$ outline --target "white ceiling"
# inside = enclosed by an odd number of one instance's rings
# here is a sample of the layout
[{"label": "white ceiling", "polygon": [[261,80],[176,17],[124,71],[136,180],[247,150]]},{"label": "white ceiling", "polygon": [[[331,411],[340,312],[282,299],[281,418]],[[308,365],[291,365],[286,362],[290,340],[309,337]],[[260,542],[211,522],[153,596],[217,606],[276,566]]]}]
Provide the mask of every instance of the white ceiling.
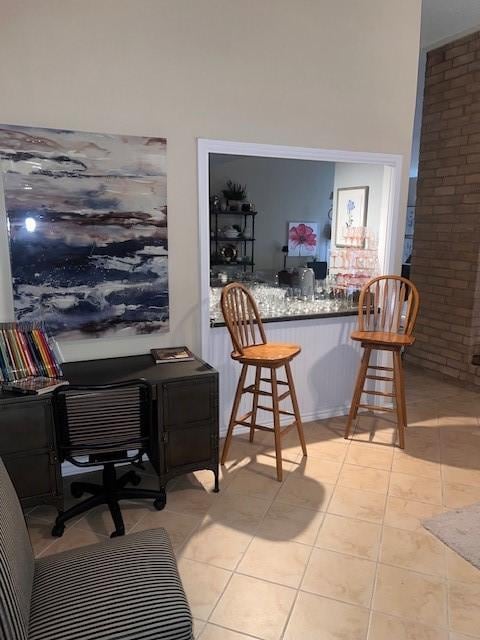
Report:
[{"label": "white ceiling", "polygon": [[423,0],[422,11],[421,48],[430,48],[435,44],[441,44],[449,40],[453,40],[455,36],[462,35],[480,28],[480,0]]}]

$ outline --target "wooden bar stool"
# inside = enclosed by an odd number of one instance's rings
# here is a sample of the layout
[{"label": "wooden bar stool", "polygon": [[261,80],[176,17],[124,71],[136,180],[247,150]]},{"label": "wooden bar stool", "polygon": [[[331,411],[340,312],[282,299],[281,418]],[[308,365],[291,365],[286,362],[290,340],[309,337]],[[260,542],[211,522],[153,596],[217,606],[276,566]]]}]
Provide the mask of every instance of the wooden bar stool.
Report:
[{"label": "wooden bar stool", "polygon": [[[348,438],[360,408],[390,412],[396,411],[399,446],[403,449],[405,445],[405,428],[407,424],[407,415],[405,397],[404,377],[401,353],[403,349],[413,344],[415,339],[412,335],[419,307],[419,294],[414,284],[405,278],[397,276],[381,276],[373,279],[364,286],[360,294],[358,312],[358,329],[350,335],[353,340],[360,341],[364,351],[359,370],[344,438]],[[392,367],[370,365],[370,358],[373,350],[392,352],[393,362]],[[379,405],[370,405],[361,402],[362,393],[395,399],[395,409]],[[392,382],[392,392],[365,389],[366,380]],[[375,374],[370,374],[369,370],[374,370]]]},{"label": "wooden bar stool", "polygon": [[[277,479],[282,482],[282,466],[281,437],[296,426],[303,453],[307,455],[303,429],[290,364],[291,360],[300,353],[301,349],[299,345],[284,343],[268,343],[256,303],[248,289],[238,283],[231,283],[222,289],[221,302],[222,313],[233,343],[232,359],[241,363],[242,367],[235,395],[226,438],[223,449],[221,463],[225,464],[235,426],[240,425],[250,428],[250,442],[253,442],[255,429],[273,432],[275,444]],[[238,417],[238,411],[242,396],[246,393],[252,394],[252,409],[245,415]],[[259,409],[273,413],[273,428],[257,424],[257,413]],[[254,383],[244,387],[249,366],[256,368]],[[293,412],[280,409],[280,402],[290,396]],[[291,416],[295,419],[287,426],[280,428],[280,416]],[[277,372],[280,367],[285,367],[286,381],[278,379]],[[272,398],[272,406],[259,404],[264,397]],[[261,390],[261,382],[270,384],[270,391]],[[262,369],[267,369],[269,373],[267,377],[262,377]],[[286,387],[285,391],[279,394],[278,386]]]}]

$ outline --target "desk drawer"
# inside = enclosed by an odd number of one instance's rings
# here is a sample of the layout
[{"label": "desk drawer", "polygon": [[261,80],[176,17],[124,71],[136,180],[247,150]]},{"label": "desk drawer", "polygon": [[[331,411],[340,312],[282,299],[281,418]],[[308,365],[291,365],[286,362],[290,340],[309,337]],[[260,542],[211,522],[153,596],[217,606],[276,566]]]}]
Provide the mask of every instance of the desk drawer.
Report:
[{"label": "desk drawer", "polygon": [[161,402],[159,408],[161,412],[159,419],[164,430],[189,428],[196,424],[210,423],[214,420],[216,407],[215,400],[216,387],[214,377],[206,376],[198,379],[168,383],[162,386]]},{"label": "desk drawer", "polygon": [[28,402],[17,402],[0,405],[0,456],[17,452],[53,448],[54,443],[53,426],[50,403],[47,399]]}]

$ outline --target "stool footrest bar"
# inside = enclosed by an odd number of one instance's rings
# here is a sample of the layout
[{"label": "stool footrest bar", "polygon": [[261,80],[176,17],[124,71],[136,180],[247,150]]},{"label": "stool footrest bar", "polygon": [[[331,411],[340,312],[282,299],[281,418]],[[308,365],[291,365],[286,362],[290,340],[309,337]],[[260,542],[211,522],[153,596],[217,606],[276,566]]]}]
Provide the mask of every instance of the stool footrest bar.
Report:
[{"label": "stool footrest bar", "polygon": [[267,426],[255,424],[254,427],[257,430],[270,432],[274,433],[274,429],[270,427],[265,427]]},{"label": "stool footrest bar", "polygon": [[235,425],[241,425],[246,427],[250,427],[252,426],[251,423],[243,420],[236,420],[235,423]]},{"label": "stool footrest bar", "polygon": [[359,408],[362,408],[374,411],[393,412],[394,410],[393,408],[385,407],[383,407],[379,405],[359,404]]},{"label": "stool footrest bar", "polygon": [[[278,413],[282,415],[286,415],[294,417],[294,414],[295,413],[282,410],[278,410]],[[273,408],[271,407],[267,407],[258,405],[258,407],[256,408],[263,410],[271,412],[273,412]]]},{"label": "stool footrest bar", "polygon": [[280,434],[282,437],[288,434],[292,429],[296,427],[296,422],[294,422],[281,428]]},{"label": "stool footrest bar", "polygon": [[[283,381],[281,380],[277,380],[277,384],[279,385],[283,385],[288,386],[288,382]],[[270,383],[272,382],[271,378],[260,378],[260,380],[264,382]]]},{"label": "stool footrest bar", "polygon": [[271,397],[273,393],[265,391],[257,389],[256,389],[254,384],[247,386],[243,389],[242,394],[245,393],[250,393],[261,396],[266,396]]},{"label": "stool footrest bar", "polygon": [[257,405],[257,409],[266,411],[271,412],[273,413],[273,409],[272,407],[268,407],[259,405]]},{"label": "stool footrest bar", "polygon": [[362,393],[381,396],[388,397],[395,397],[395,394],[393,393],[384,392],[380,391],[365,389],[365,387],[362,391]]},{"label": "stool footrest bar", "polygon": [[236,422],[244,422],[251,418],[253,412],[251,411],[241,416],[236,419]]}]

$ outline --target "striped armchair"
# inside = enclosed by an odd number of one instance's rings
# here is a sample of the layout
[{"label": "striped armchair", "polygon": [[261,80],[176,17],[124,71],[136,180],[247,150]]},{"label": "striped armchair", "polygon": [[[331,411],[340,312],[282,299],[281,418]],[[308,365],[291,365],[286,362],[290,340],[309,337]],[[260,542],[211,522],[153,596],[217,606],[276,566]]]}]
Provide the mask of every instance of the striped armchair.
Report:
[{"label": "striped armchair", "polygon": [[0,639],[5,640],[138,640],[157,638],[164,640],[192,640],[192,617],[178,573],[174,555],[165,529],[151,530],[35,560],[32,551],[25,522],[17,496],[3,463],[0,458]]}]

